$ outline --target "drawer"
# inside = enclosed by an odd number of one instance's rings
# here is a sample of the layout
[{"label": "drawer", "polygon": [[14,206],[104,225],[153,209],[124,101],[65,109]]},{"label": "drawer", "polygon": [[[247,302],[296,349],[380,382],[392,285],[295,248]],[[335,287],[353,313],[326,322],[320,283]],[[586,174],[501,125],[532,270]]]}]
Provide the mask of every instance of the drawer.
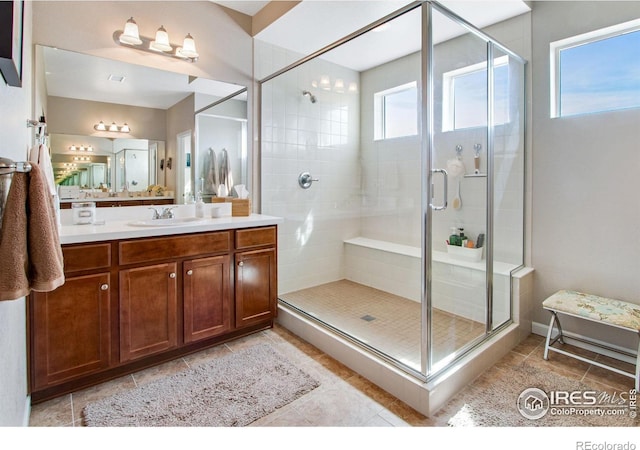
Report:
[{"label": "drawer", "polygon": [[231,240],[230,231],[198,234],[192,234],[176,236],[125,241],[119,242],[119,264],[123,265],[194,256],[214,253],[229,252],[231,248]]},{"label": "drawer", "polygon": [[111,267],[111,243],[102,243],[98,244],[66,245],[62,246],[65,273],[70,273],[88,270],[103,269],[107,269]]},{"label": "drawer", "polygon": [[277,234],[275,225],[274,227],[269,227],[250,229],[237,230],[235,237],[235,248],[239,250],[244,249],[276,244],[276,236]]}]

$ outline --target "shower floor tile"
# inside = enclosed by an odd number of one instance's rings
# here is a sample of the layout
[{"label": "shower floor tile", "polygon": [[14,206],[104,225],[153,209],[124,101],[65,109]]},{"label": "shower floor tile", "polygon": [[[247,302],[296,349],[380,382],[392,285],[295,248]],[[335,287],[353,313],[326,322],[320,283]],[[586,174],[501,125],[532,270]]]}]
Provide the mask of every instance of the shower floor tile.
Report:
[{"label": "shower floor tile", "polygon": [[[421,304],[417,302],[373,288],[347,280],[341,280],[281,295],[280,298],[287,303],[334,327],[366,344],[415,369],[420,369]],[[436,309],[433,310],[433,349],[435,362],[478,337],[484,335],[485,328],[483,324]]]}]

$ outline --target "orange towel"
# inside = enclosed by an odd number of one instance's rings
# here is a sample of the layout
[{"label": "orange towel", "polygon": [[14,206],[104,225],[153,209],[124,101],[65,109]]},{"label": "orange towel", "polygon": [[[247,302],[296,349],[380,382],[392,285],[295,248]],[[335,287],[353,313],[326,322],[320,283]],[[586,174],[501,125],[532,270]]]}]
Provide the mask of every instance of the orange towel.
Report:
[{"label": "orange towel", "polygon": [[13,176],[3,215],[0,233],[0,300],[13,300],[27,295],[31,290],[47,292],[51,291],[64,284],[63,259],[53,205],[47,188],[46,181],[37,165],[33,165],[32,170],[28,173],[16,172]]}]

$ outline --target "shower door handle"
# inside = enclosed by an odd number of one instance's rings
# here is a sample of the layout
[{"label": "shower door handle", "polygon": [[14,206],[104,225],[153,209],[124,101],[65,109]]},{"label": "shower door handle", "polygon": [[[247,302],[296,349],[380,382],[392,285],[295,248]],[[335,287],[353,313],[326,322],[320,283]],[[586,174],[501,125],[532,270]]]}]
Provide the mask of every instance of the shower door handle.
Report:
[{"label": "shower door handle", "polygon": [[443,176],[443,205],[437,206],[430,202],[431,209],[435,211],[442,211],[446,209],[448,204],[448,174],[446,170],[442,169],[433,169],[431,173],[441,173]]}]

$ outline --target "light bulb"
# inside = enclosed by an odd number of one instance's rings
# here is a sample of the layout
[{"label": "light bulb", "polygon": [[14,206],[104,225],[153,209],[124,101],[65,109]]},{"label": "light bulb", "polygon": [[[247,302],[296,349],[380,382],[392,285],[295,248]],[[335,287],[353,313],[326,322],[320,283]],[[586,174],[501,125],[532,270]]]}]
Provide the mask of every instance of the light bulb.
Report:
[{"label": "light bulb", "polygon": [[117,132],[118,130],[118,128],[114,121],[109,127],[109,131],[112,132]]},{"label": "light bulb", "polygon": [[129,133],[130,131],[130,129],[126,122],[120,129],[119,131],[125,133]]},{"label": "light bulb", "polygon": [[106,127],[102,120],[98,124],[94,125],[94,129],[98,131],[106,131]]}]

